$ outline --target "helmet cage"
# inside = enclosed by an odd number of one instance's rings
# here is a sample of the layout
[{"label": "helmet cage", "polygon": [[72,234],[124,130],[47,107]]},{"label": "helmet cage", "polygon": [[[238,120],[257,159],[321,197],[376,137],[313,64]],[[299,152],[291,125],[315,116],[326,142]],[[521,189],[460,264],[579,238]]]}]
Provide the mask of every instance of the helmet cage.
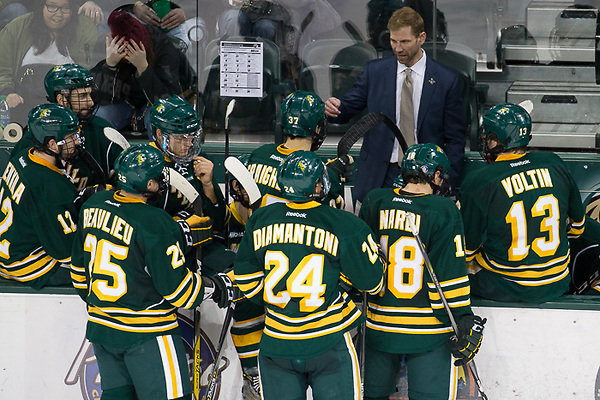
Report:
[{"label": "helmet cage", "polygon": [[[163,152],[176,163],[187,163],[191,161],[200,153],[202,142],[202,128],[198,130],[188,134],[165,133],[161,131],[162,139],[160,143],[160,147]],[[190,143],[190,145],[186,148],[184,143]],[[173,150],[179,147],[182,151]]]}]

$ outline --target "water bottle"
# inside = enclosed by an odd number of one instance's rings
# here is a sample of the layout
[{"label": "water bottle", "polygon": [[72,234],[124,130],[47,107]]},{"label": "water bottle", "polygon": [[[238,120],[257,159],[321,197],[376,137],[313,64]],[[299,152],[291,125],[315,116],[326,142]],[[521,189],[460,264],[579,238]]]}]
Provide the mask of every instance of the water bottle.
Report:
[{"label": "water bottle", "polygon": [[4,96],[0,96],[0,121],[2,132],[3,134],[4,129],[11,121],[10,114],[10,110],[6,100],[6,96],[2,95]]}]

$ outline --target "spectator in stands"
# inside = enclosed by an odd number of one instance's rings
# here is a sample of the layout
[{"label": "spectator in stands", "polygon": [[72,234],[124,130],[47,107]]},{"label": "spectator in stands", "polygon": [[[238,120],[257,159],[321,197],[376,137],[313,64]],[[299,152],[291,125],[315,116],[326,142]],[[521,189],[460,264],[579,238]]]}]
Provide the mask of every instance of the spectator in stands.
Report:
[{"label": "spectator in stands", "polygon": [[[440,64],[428,57],[421,47],[426,38],[422,17],[411,8],[405,7],[394,12],[388,23],[391,45],[395,56],[367,62],[355,85],[340,99],[332,97],[326,101],[325,112],[332,122],[345,123],[365,108],[370,112],[381,111],[398,124],[408,145],[416,143],[433,143],[443,148],[452,164],[451,180],[455,184],[462,168],[466,139],[463,105],[458,72]],[[355,183],[354,196],[360,202],[373,187],[391,187],[394,180],[400,173],[398,162],[402,159],[398,141],[388,128],[381,124],[365,134],[360,154],[360,161]]]},{"label": "spectator in stands", "polygon": [[78,121],[74,112],[57,104],[42,104],[32,109],[29,117],[28,124],[35,141],[35,147],[26,152],[20,153],[12,157],[5,170],[1,184],[3,217],[6,223],[0,234],[0,276],[23,283],[35,289],[39,289],[45,286],[70,286],[69,264],[77,224],[78,212],[74,203],[77,193],[73,184],[62,168],[62,163],[75,157],[83,147]]},{"label": "spectator in stands", "polygon": [[[187,17],[184,9],[177,4],[167,0],[151,0],[144,3],[138,0],[133,4],[129,4],[121,8],[134,14],[140,20],[147,25],[154,26],[161,29],[169,35],[176,37],[185,43],[188,47],[192,44],[192,40],[201,41],[203,37],[196,37],[197,34],[204,35],[205,23],[203,19],[198,17],[190,18]],[[196,31],[195,27],[203,27]]]},{"label": "spectator in stands", "polygon": [[85,67],[91,66],[90,53],[97,39],[97,29],[92,20],[83,15],[76,15],[77,5],[71,0],[36,0],[34,11],[21,16],[9,23],[0,33],[0,53],[4,55],[0,59],[0,94],[7,95],[7,102],[11,110],[12,120],[26,125],[29,110],[37,104],[44,103],[46,97],[43,88],[43,80],[46,73],[56,65],[75,62]]},{"label": "spectator in stands", "polygon": [[146,111],[147,107],[160,98],[182,93],[179,74],[180,54],[161,30],[153,26],[146,26],[128,12],[121,10],[114,10],[108,20],[111,36],[106,38],[106,58],[93,67],[91,71],[99,90],[99,107],[97,115],[107,120],[117,129],[131,129],[138,132],[144,132],[144,126],[148,126],[149,115]]},{"label": "spectator in stands", "polygon": [[4,28],[9,22],[22,15],[27,13],[27,8],[22,3],[16,2],[7,3],[5,0],[0,3],[0,30]]},{"label": "spectator in stands", "polygon": [[461,184],[460,202],[465,232],[465,250],[468,262],[472,260],[471,293],[497,301],[545,302],[554,299],[567,292],[570,283],[568,266],[570,255],[569,237],[577,237],[584,231],[585,212],[577,185],[563,161],[556,155],[550,152],[530,152],[527,146],[531,138],[531,120],[527,111],[519,105],[508,103],[492,107],[483,115],[483,126],[485,130],[485,151],[491,164],[470,173]]}]

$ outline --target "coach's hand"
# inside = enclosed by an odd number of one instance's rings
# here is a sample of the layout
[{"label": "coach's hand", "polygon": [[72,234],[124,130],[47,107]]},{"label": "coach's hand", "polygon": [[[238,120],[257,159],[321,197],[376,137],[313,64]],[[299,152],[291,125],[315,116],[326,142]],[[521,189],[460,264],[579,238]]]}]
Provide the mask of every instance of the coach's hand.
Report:
[{"label": "coach's hand", "polygon": [[461,318],[457,325],[458,325],[458,335],[455,335],[449,339],[448,343],[451,351],[456,359],[455,364],[456,366],[465,365],[474,358],[481,345],[483,337],[484,325],[487,320],[475,315],[468,315]]},{"label": "coach's hand", "polygon": [[340,182],[344,183],[352,181],[354,176],[354,165],[353,167],[354,160],[352,156],[348,155],[344,155],[339,157],[328,162],[326,165],[330,168],[340,177]]}]

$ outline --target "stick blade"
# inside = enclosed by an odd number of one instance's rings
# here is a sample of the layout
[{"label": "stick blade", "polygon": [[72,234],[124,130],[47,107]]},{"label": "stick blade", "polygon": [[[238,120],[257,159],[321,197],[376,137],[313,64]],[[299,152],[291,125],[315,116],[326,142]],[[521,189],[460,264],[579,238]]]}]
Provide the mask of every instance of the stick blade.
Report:
[{"label": "stick blade", "polygon": [[199,196],[198,192],[190,182],[177,171],[170,167],[168,167],[169,175],[169,184],[183,194],[189,202],[193,204]]},{"label": "stick blade", "polygon": [[254,203],[262,198],[262,195],[257,185],[252,176],[246,167],[238,158],[230,156],[225,160],[224,165],[227,170],[238,180],[248,195],[250,204],[254,204]]},{"label": "stick blade", "polygon": [[128,141],[120,132],[113,128],[109,127],[105,127],[103,132],[104,132],[105,137],[111,141],[112,142],[118,145],[124,150],[130,147],[131,146]]}]

